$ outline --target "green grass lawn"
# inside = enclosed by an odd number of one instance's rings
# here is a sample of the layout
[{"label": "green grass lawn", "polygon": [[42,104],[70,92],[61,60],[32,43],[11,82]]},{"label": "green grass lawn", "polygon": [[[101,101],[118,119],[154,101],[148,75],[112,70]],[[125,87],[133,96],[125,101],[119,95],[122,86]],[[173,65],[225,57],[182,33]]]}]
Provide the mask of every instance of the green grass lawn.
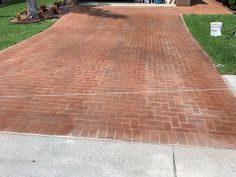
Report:
[{"label": "green grass lawn", "polygon": [[[199,43],[211,58],[213,62],[217,67],[220,73],[223,74],[231,74],[236,75],[236,37],[233,37],[227,38],[228,34],[229,35],[234,31],[236,31],[236,15],[186,15],[185,14],[184,19],[190,31],[194,37]],[[210,34],[210,22],[215,22],[213,21],[218,21],[223,22],[222,34],[224,34],[220,37],[211,37]]]},{"label": "green grass lawn", "polygon": [[[0,5],[0,50],[1,50],[17,43],[37,33],[38,33],[52,25],[55,21],[56,20],[46,20],[41,22],[30,24],[13,24],[9,23],[9,21],[16,13],[17,12],[23,11],[26,7],[25,0],[10,0],[12,1],[7,4],[3,5]],[[54,0],[38,0],[38,6],[40,2],[47,4],[50,4],[54,2]]]}]

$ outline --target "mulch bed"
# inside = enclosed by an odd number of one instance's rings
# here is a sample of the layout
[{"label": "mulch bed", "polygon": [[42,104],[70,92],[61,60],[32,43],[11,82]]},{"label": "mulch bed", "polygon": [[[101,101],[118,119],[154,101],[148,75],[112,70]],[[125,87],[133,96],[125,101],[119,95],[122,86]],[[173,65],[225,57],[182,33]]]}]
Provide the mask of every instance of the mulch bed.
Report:
[{"label": "mulch bed", "polygon": [[45,11],[39,10],[37,17],[29,18],[27,11],[23,11],[18,14],[10,20],[10,23],[19,24],[35,23],[41,21],[48,19],[57,19],[59,18],[66,13],[69,12],[70,6],[65,6],[65,5],[58,7],[54,5],[50,6],[48,6]]}]

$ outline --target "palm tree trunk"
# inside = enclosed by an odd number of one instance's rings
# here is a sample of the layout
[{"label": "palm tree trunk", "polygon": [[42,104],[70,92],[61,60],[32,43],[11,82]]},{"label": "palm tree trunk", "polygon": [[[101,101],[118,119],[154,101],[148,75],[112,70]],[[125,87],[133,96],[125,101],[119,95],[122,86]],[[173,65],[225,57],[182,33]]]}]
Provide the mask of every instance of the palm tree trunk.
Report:
[{"label": "palm tree trunk", "polygon": [[77,5],[78,4],[78,0],[65,0],[65,4],[68,5]]},{"label": "palm tree trunk", "polygon": [[35,17],[37,14],[37,4],[36,0],[26,0],[26,2],[28,13],[30,18]]}]

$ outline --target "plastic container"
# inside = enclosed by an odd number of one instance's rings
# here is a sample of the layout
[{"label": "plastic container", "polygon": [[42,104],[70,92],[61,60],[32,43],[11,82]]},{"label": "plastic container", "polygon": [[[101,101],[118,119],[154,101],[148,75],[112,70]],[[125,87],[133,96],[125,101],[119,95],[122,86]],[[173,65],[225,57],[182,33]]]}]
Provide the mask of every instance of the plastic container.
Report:
[{"label": "plastic container", "polygon": [[150,0],[144,0],[144,3],[150,3]]},{"label": "plastic container", "polygon": [[221,22],[211,22],[210,27],[210,35],[213,36],[221,36],[222,35],[221,31],[223,23]]},{"label": "plastic container", "polygon": [[154,0],[155,4],[161,4],[161,0]]}]

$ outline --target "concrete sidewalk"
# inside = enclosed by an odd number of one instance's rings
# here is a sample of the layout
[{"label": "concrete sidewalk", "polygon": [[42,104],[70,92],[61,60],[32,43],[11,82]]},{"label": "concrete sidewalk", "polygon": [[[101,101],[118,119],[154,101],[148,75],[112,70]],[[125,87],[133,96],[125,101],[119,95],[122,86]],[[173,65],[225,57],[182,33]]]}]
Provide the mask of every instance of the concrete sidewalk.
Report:
[{"label": "concrete sidewalk", "polygon": [[69,138],[46,136],[23,135],[7,133],[2,133],[0,136],[0,176],[9,177],[88,177],[106,177],[110,176],[119,177],[196,177],[224,177],[222,176],[232,177],[236,177],[236,151],[224,149],[204,148],[197,148],[174,146],[151,144],[106,140],[99,140],[76,138]]}]

